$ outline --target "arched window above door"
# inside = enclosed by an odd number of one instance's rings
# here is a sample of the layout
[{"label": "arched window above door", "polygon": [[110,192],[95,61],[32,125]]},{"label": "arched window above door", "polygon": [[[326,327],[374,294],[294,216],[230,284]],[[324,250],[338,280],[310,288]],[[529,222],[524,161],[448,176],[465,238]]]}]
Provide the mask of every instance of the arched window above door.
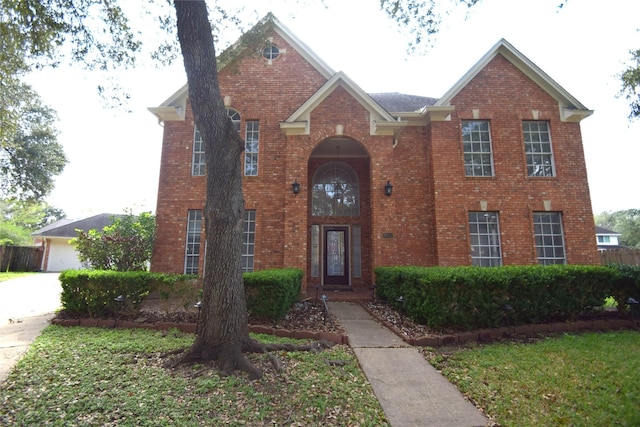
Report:
[{"label": "arched window above door", "polygon": [[318,168],[313,177],[312,192],[312,216],[355,216],[359,215],[359,183],[357,175],[354,169],[346,163],[338,161],[333,161],[324,164]]}]

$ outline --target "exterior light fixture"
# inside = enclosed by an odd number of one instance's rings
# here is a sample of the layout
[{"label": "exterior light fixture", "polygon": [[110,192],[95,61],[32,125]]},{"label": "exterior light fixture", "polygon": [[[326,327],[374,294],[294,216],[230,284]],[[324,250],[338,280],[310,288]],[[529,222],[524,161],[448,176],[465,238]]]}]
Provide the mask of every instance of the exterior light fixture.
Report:
[{"label": "exterior light fixture", "polygon": [[387,181],[387,183],[384,187],[384,192],[386,196],[391,196],[392,194],[393,189],[393,185],[389,182],[391,181]]},{"label": "exterior light fixture", "polygon": [[198,310],[197,313],[196,328],[195,332],[197,335],[198,331],[200,314],[202,307],[203,306],[202,301],[199,301],[193,306]]},{"label": "exterior light fixture", "polygon": [[126,297],[125,296],[121,294],[114,298],[114,301],[119,304],[118,305],[116,310],[116,314],[114,323],[113,328],[116,328],[119,315],[123,308],[126,301]]},{"label": "exterior light fixture", "polygon": [[292,190],[294,195],[297,195],[300,191],[300,183],[296,180],[291,184],[292,186]]}]

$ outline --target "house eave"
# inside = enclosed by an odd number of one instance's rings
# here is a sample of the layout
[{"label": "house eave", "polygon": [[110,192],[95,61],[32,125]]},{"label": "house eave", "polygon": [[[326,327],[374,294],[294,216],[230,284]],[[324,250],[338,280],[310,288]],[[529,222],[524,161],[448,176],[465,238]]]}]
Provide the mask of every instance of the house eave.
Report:
[{"label": "house eave", "polygon": [[560,113],[561,121],[566,122],[578,123],[584,119],[592,115],[593,114],[593,110],[566,108],[560,107]]},{"label": "house eave", "polygon": [[184,108],[180,106],[163,106],[159,107],[149,107],[148,110],[157,117],[159,122],[174,121],[184,121],[185,117]]},{"label": "house eave", "polygon": [[451,115],[455,110],[455,106],[447,105],[449,106],[434,106],[426,107],[421,114],[426,118],[427,122],[436,122],[451,121]]}]

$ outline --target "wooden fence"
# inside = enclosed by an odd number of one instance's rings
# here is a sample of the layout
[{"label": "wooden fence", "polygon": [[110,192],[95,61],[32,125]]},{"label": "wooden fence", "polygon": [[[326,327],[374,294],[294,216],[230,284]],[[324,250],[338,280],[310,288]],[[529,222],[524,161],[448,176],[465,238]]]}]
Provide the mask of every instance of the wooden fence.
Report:
[{"label": "wooden fence", "polygon": [[640,266],[640,249],[613,249],[607,250],[600,251],[600,260],[602,265],[610,264],[611,263],[622,264]]},{"label": "wooden fence", "polygon": [[15,272],[36,271],[40,270],[43,254],[43,247],[23,246],[0,246],[0,272]]}]

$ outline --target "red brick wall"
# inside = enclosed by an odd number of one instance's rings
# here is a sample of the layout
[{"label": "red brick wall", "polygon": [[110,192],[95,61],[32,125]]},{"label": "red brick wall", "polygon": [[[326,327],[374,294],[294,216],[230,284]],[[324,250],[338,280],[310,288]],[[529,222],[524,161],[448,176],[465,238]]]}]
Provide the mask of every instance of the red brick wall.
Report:
[{"label": "red brick wall", "polygon": [[[320,280],[309,277],[310,226],[315,223],[358,224],[362,226],[362,278],[353,280],[354,287],[369,287],[374,280],[373,268],[384,265],[470,265],[467,212],[480,210],[480,200],[486,200],[488,211],[499,211],[504,264],[532,264],[536,262],[533,238],[532,213],[544,210],[543,200],[551,201],[551,211],[562,212],[568,263],[597,264],[592,214],[579,124],[560,122],[558,103],[501,56],[497,57],[454,97],[451,103],[456,108],[449,121],[406,127],[397,137],[370,135],[369,112],[344,88],[338,87],[314,109],[310,117],[310,135],[284,136],[278,122],[285,120],[325,83],[325,79],[275,33],[273,42],[285,51],[270,66],[261,58],[248,58],[236,68],[224,69],[220,75],[222,94],[231,98],[230,107],[241,113],[243,133],[246,120],[260,120],[259,174],[255,177],[244,177],[243,188],[247,208],[256,210],[255,268],[296,267],[305,269],[305,282],[314,287]],[[188,105],[185,121],[165,122],[157,210],[158,234],[152,262],[153,271],[183,272],[187,210],[204,208],[205,178],[190,176],[194,122]],[[316,218],[310,214],[310,185],[314,173],[322,163],[331,159],[311,157],[314,149],[328,139],[336,136],[336,125],[343,125],[343,136],[358,142],[369,158],[342,159],[356,170],[360,183],[361,213],[359,218]],[[495,169],[495,178],[468,178],[464,176],[460,121],[473,118],[473,109],[479,110],[479,119],[490,120]],[[534,119],[532,110],[537,110],[540,120],[549,120],[557,174],[554,178],[527,178],[521,121]],[[393,184],[393,196],[384,196],[384,187],[388,180]],[[295,179],[301,184],[301,192],[295,196],[290,189]],[[204,256],[204,234],[201,252]]]},{"label": "red brick wall", "polygon": [[[431,156],[433,160],[433,175],[438,254],[438,263],[442,265],[464,265],[470,263],[467,212],[480,210],[480,200],[487,200],[487,211],[499,211],[503,260],[504,264],[532,264],[537,263],[533,237],[532,212],[545,211],[543,200],[551,201],[551,211],[562,212],[567,260],[571,264],[597,264],[591,205],[579,123],[560,122],[558,102],[550,96],[501,56],[497,56],[450,102],[456,107],[450,122],[432,123]],[[490,121],[495,177],[465,177],[460,126],[462,120],[474,119],[473,109],[479,110],[479,119]],[[522,127],[522,120],[534,120],[533,110],[538,110],[538,119],[549,121],[556,171],[556,177],[527,177]]]}]

